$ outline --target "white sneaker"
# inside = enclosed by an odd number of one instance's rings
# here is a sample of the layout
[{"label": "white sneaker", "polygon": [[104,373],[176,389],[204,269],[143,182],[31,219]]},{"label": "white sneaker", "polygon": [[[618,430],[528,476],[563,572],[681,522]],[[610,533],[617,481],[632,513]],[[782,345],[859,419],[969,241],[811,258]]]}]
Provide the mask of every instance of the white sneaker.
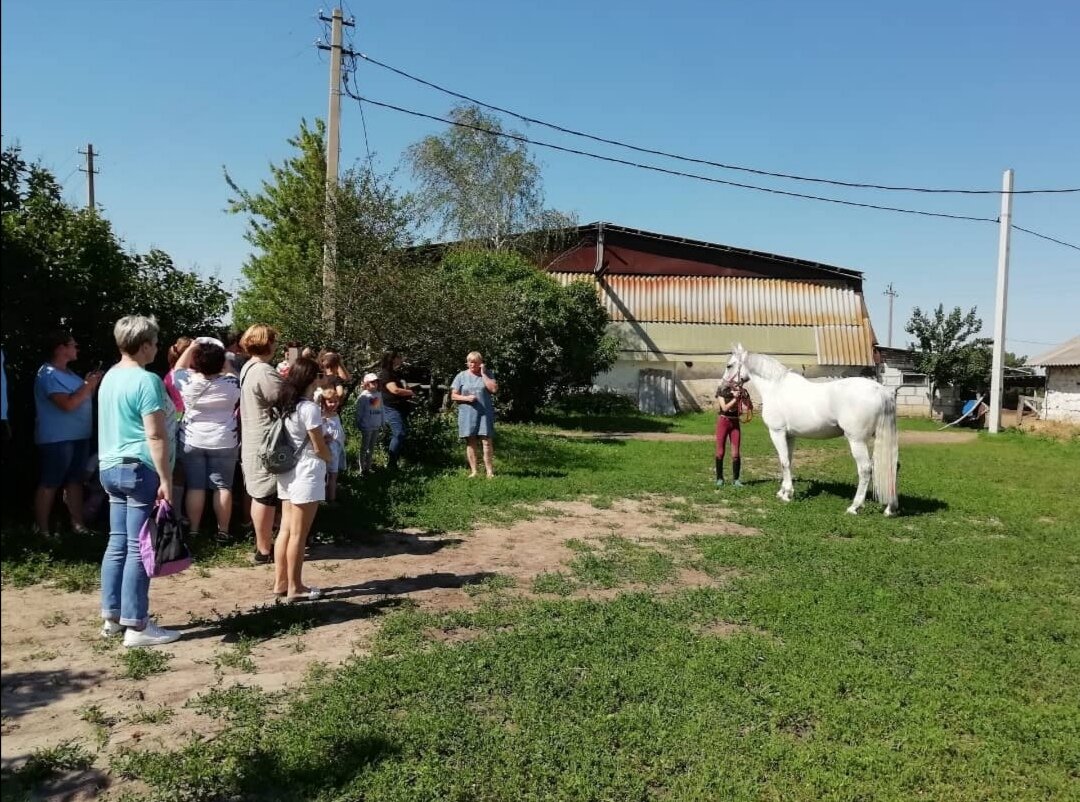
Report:
[{"label": "white sneaker", "polygon": [[181,637],[181,633],[159,627],[151,619],[143,630],[139,631],[129,628],[125,631],[123,645],[128,648],[145,647],[168,644],[177,640]]},{"label": "white sneaker", "polygon": [[124,627],[117,622],[106,620],[104,620],[100,632],[101,638],[108,638],[122,634],[124,631]]}]

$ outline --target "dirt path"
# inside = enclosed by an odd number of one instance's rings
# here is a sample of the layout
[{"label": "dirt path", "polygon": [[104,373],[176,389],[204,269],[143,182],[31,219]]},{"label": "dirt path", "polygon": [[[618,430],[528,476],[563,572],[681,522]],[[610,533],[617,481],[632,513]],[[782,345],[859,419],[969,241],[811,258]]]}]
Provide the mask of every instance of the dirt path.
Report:
[{"label": "dirt path", "polygon": [[[44,586],[4,589],[2,613],[2,756],[5,767],[15,765],[35,750],[74,737],[92,745],[99,730],[86,721],[86,708],[96,705],[110,721],[105,755],[125,746],[173,746],[187,731],[210,732],[211,722],[183,705],[209,689],[238,682],[272,690],[298,684],[315,661],[335,664],[368,648],[383,613],[409,600],[431,611],[473,607],[476,584],[495,574],[515,580],[511,593],[532,597],[531,580],[542,573],[557,570],[573,557],[565,542],[572,538],[588,541],[615,535],[639,542],[684,540],[688,534],[753,535],[755,531],[723,520],[724,509],[710,508],[708,524],[677,523],[664,500],[621,501],[604,510],[585,502],[543,504],[533,509],[537,517],[506,528],[482,528],[468,534],[433,536],[411,531],[382,533],[372,545],[347,548],[315,545],[305,568],[305,580],[325,590],[325,600],[281,608],[271,596],[272,570],[268,565],[194,570],[152,583],[151,608],[161,625],[184,631],[183,639],[161,650],[172,655],[167,671],[138,681],[119,677],[117,659],[123,648],[99,638],[98,595],[67,593]],[[257,632],[264,624],[274,636],[257,641],[250,654],[255,673],[221,664],[237,651],[237,631]],[[675,586],[722,584],[724,578],[684,569]],[[138,722],[138,711],[172,710],[172,719],[161,723]],[[80,794],[89,794],[105,776],[92,773],[81,781]],[[290,632],[282,632],[281,614],[302,624]],[[607,599],[614,591],[578,591],[577,595]]]},{"label": "dirt path", "polygon": [[[712,441],[715,436],[663,432],[597,432],[566,430],[558,430],[550,434],[555,436],[575,438],[606,440],[640,440],[682,442]],[[901,445],[918,444],[950,444],[974,442],[977,438],[977,433],[969,431],[901,431],[899,441]]]}]

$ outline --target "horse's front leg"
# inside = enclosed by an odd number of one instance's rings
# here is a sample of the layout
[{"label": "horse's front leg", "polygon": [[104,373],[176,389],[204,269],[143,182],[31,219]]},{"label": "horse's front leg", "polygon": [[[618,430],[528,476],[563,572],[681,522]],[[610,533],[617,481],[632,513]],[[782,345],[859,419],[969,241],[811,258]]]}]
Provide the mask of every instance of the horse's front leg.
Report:
[{"label": "horse's front leg", "polygon": [[849,445],[857,466],[859,480],[856,493],[852,504],[846,511],[851,514],[856,514],[863,504],[866,496],[868,485],[872,476],[872,461],[866,441],[859,441],[849,438]]},{"label": "horse's front leg", "polygon": [[781,487],[777,494],[778,498],[784,501],[790,501],[794,495],[791,468],[792,463],[793,439],[784,430],[770,430],[769,433],[778,455],[782,471]]}]

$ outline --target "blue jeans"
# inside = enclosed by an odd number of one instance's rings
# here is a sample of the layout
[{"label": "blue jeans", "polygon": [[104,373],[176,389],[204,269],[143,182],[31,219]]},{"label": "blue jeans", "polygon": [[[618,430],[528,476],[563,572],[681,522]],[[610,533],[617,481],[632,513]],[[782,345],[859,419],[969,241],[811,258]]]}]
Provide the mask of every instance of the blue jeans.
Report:
[{"label": "blue jeans", "polygon": [[110,521],[109,538],[101,567],[102,618],[118,622],[124,626],[143,628],[148,620],[150,578],[143,567],[139,550],[139,532],[152,512],[160,481],[155,471],[138,462],[123,464],[103,469],[101,473],[101,483],[108,495],[110,506]]},{"label": "blue jeans", "polygon": [[408,430],[406,417],[396,409],[386,406],[384,410],[384,421],[389,425],[391,432],[391,438],[388,451],[389,455],[388,463],[390,467],[396,467]]}]

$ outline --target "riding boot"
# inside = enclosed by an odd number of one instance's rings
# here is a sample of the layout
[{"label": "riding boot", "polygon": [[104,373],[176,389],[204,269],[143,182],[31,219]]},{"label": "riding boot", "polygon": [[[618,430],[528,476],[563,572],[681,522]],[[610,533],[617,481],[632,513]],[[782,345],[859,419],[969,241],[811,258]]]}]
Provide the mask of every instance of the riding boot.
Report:
[{"label": "riding boot", "polygon": [[740,479],[741,465],[741,458],[735,458],[732,460],[733,470],[733,477],[734,481],[738,481]]},{"label": "riding boot", "polygon": [[724,478],[723,463],[723,458],[716,458],[715,463],[716,479],[718,482],[722,482]]}]

